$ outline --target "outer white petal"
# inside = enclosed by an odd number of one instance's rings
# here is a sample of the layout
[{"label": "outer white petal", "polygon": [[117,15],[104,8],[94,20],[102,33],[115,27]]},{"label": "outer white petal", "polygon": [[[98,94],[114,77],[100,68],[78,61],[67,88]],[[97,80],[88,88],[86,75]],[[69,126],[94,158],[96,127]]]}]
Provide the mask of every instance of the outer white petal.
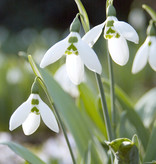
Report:
[{"label": "outer white petal", "polygon": [[92,71],[97,72],[99,74],[103,73],[102,72],[102,67],[96,54],[93,50],[93,49],[89,47],[87,43],[86,44],[83,40],[79,40],[78,45],[77,43],[77,48],[80,56],[83,62],[86,66],[86,67]]},{"label": "outer white petal", "polygon": [[76,85],[80,84],[83,81],[84,77],[84,65],[79,55],[70,54],[72,55],[67,55],[66,60],[66,67],[67,73],[71,81]]},{"label": "outer white petal", "polygon": [[103,27],[104,29],[105,22],[103,23],[98,25],[93,28],[84,35],[82,39],[84,41],[91,47],[94,45],[100,36],[102,32]]},{"label": "outer white petal", "polygon": [[156,37],[154,36],[152,37],[151,38],[151,46],[149,48],[149,63],[154,71],[156,71]]},{"label": "outer white petal", "polygon": [[42,103],[40,100],[39,108],[41,116],[42,119],[46,126],[53,131],[57,132],[58,133],[59,132],[59,128],[55,117],[51,109],[42,101]]},{"label": "outer white petal", "polygon": [[27,118],[22,125],[23,130],[25,135],[31,135],[32,134],[36,131],[40,124],[40,115],[38,115],[34,113],[31,112],[28,116]]},{"label": "outer white petal", "polygon": [[127,23],[122,21],[115,21],[114,23],[114,27],[117,32],[122,36],[128,40],[134,42],[134,43],[138,43],[139,42],[139,38],[137,33],[133,27]]},{"label": "outer white petal", "polygon": [[115,62],[120,65],[121,65],[121,66],[126,64],[128,62],[129,56],[129,51],[127,43],[125,39],[121,36],[119,37],[121,38],[114,38],[108,39],[108,46],[109,52],[111,56],[114,61]]},{"label": "outer white petal", "polygon": [[68,38],[67,36],[64,40],[60,41],[52,46],[45,54],[40,64],[40,67],[43,68],[49,65],[50,64],[54,63],[55,62],[63,56],[69,44],[68,43]]},{"label": "outer white petal", "polygon": [[12,115],[9,122],[9,130],[11,130],[11,131],[15,129],[19,126],[25,121],[29,114],[31,109],[31,101],[32,97],[31,99],[32,96],[30,95],[26,102],[25,102],[19,106],[16,110]]},{"label": "outer white petal", "polygon": [[74,97],[78,97],[79,96],[79,92],[77,86],[72,83],[67,74],[66,67],[66,66],[64,63],[56,72],[54,76],[55,80],[60,84],[63,89]]},{"label": "outer white petal", "polygon": [[132,72],[133,74],[137,73],[143,69],[147,62],[148,58],[149,47],[148,46],[149,38],[147,38],[143,44],[138,50],[134,59],[132,68]]}]

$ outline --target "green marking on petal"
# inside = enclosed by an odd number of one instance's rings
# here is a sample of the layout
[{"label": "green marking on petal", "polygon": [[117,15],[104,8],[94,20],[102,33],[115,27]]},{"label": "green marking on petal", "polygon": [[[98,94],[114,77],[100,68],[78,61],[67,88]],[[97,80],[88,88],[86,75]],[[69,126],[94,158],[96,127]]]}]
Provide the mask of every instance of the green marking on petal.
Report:
[{"label": "green marking on petal", "polygon": [[67,51],[66,49],[65,54],[69,55],[73,54],[78,55],[78,51],[76,47],[75,47],[73,43],[67,48]]},{"label": "green marking on petal", "polygon": [[76,37],[70,37],[68,40],[69,43],[74,43],[78,42],[78,38]]},{"label": "green marking on petal", "polygon": [[148,45],[151,46],[152,42],[150,41],[149,40]]},{"label": "green marking on petal", "polygon": [[106,40],[107,39],[110,39],[114,36],[112,35],[105,35]]},{"label": "green marking on petal", "polygon": [[106,25],[106,27],[112,27],[114,23],[114,21],[112,20],[110,21],[108,21]]},{"label": "green marking on petal", "polygon": [[36,114],[39,115],[40,114],[38,109],[36,108],[38,107],[33,107],[31,110],[31,112]]},{"label": "green marking on petal", "polygon": [[109,33],[114,34],[115,33],[115,29],[114,31],[111,27],[107,30],[106,34],[111,34]]},{"label": "green marking on petal", "polygon": [[121,36],[117,33],[115,37],[115,38],[119,38]]},{"label": "green marking on petal", "polygon": [[32,99],[31,104],[34,105],[38,105],[39,104],[39,100],[37,99]]}]

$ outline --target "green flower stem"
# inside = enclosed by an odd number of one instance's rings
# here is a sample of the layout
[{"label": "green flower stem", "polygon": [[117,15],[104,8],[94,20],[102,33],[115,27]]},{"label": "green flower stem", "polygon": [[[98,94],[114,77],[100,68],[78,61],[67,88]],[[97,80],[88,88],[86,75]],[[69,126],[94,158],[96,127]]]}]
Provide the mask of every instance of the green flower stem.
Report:
[{"label": "green flower stem", "polygon": [[61,119],[56,107],[51,98],[45,85],[41,78],[38,77],[39,82],[44,90],[50,103],[52,110],[53,108],[57,117],[62,130],[66,141],[68,147],[70,152],[73,163],[74,164],[76,164],[76,162],[73,151],[72,150],[68,137],[66,132],[65,127]]},{"label": "green flower stem", "polygon": [[103,84],[102,83],[101,76],[99,74],[95,73],[96,78],[98,86],[100,93],[102,106],[104,118],[106,126],[107,134],[108,136],[108,140],[111,141],[115,138],[114,137],[112,129],[110,120],[109,116],[108,111],[106,100],[104,92]]},{"label": "green flower stem", "polygon": [[114,82],[114,78],[113,69],[112,60],[108,51],[107,49],[107,52],[108,63],[109,71],[110,85],[111,104],[111,111],[112,121],[112,125],[114,133],[114,137],[115,137],[116,131],[116,117],[115,102],[115,97]]}]

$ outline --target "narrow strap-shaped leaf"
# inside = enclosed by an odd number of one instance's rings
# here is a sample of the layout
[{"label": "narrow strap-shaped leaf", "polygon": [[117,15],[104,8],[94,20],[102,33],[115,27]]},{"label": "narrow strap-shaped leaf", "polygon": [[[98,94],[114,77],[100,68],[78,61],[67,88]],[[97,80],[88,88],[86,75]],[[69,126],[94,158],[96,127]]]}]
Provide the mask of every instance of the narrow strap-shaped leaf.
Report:
[{"label": "narrow strap-shaped leaf", "polygon": [[12,142],[4,142],[0,144],[6,145],[13,151],[18,155],[28,162],[32,164],[45,164],[45,162],[44,162],[38,157],[27,149],[19,144]]},{"label": "narrow strap-shaped leaf", "polygon": [[148,144],[146,151],[145,157],[144,158],[144,162],[149,162],[153,160],[156,160],[156,123],[155,121],[152,131]]},{"label": "narrow strap-shaped leaf", "polygon": [[[149,139],[149,135],[148,131],[145,127],[141,119],[136,111],[135,111],[133,106],[129,98],[123,90],[116,85],[115,86],[115,92],[117,99],[122,106],[124,111],[125,110],[127,112],[127,116],[132,125],[136,128],[137,132],[138,135],[142,143],[145,150],[146,150],[147,144]],[[105,80],[104,83],[105,84],[109,87],[109,82]]]}]

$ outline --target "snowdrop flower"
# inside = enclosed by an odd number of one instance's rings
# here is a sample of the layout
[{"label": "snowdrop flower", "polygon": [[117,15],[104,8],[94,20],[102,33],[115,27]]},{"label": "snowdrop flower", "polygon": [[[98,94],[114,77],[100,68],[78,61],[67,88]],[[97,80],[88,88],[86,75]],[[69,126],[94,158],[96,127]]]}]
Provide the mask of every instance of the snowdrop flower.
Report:
[{"label": "snowdrop flower", "polygon": [[134,59],[132,68],[132,72],[133,74],[137,73],[143,69],[147,63],[147,61],[148,61],[153,70],[156,71],[156,31],[155,26],[153,22],[154,21],[151,21],[149,26],[147,30],[147,37],[145,41],[142,45],[138,50]]},{"label": "snowdrop flower", "polygon": [[64,39],[53,45],[46,53],[41,62],[40,67],[43,68],[52,63],[53,63],[59,59],[65,54],[66,56],[66,67],[67,73],[70,79],[73,83],[77,85],[81,83],[83,79],[84,75],[84,65],[89,69],[101,75],[102,69],[101,65],[96,54],[93,50],[94,49],[90,48],[88,44],[82,40],[78,32],[79,32],[80,28],[80,23],[77,15],[76,17],[73,21],[70,27],[70,34]]},{"label": "snowdrop flower", "polygon": [[41,99],[36,88],[37,88],[35,82],[34,85],[32,87],[32,92],[29,97],[24,103],[19,106],[13,114],[10,119],[9,126],[9,128],[11,131],[22,125],[23,130],[25,135],[30,135],[34,133],[36,131],[40,124],[40,116],[47,127],[56,132],[59,132],[59,128],[57,122],[53,113],[51,110]]},{"label": "snowdrop flower", "polygon": [[126,40],[133,41],[131,42],[138,43],[139,39],[138,35],[132,26],[131,26],[127,23],[122,21],[118,21],[118,20],[116,17],[116,13],[115,9],[111,4],[107,9],[107,18],[105,22],[91,29],[83,38],[83,40],[89,44],[91,46],[93,46],[98,39],[102,32],[105,25],[104,34],[104,38],[108,40],[108,49],[111,56],[114,61],[115,62],[121,66],[126,64],[129,58],[129,51],[128,46]]},{"label": "snowdrop flower", "polygon": [[54,76],[55,80],[59,83],[64,90],[65,91],[70,94],[70,95],[74,97],[78,97],[79,96],[79,92],[77,86],[72,83],[67,74],[66,67],[66,66],[64,63],[56,72]]}]

